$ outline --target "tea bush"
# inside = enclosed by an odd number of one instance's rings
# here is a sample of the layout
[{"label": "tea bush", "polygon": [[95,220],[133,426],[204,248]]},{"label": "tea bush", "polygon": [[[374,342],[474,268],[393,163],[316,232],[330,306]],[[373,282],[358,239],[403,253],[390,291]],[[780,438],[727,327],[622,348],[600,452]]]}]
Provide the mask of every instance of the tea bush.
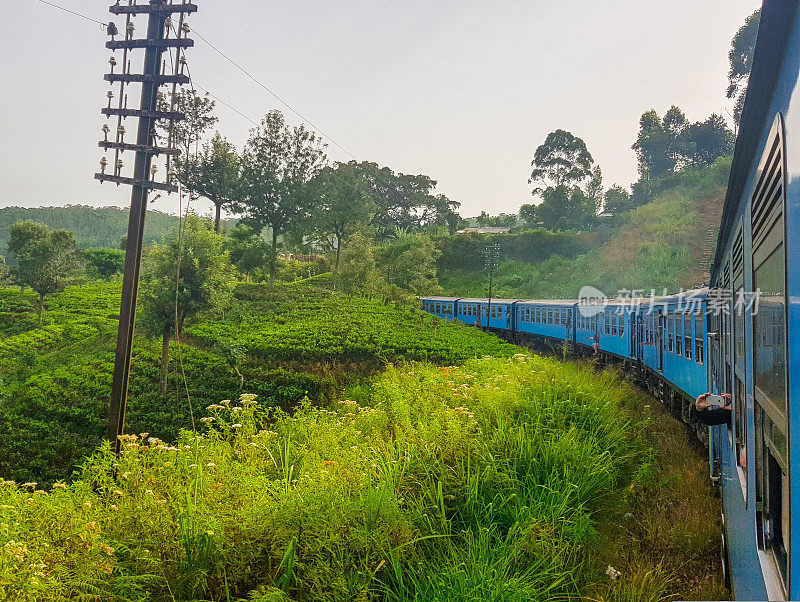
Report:
[{"label": "tea bush", "polygon": [[580,595],[580,573],[599,502],[616,486],[624,483],[640,450],[628,436],[639,427],[629,423],[619,407],[629,390],[609,375],[522,354],[510,359],[472,359],[459,368],[420,364],[392,367],[376,378],[367,405],[344,399],[324,408],[304,402],[294,415],[264,408],[244,394],[238,404],[227,401],[210,405],[202,436],[185,431],[172,447],[146,434],[125,436],[120,458],[105,445],[86,461],[76,482],[43,490],[35,484],[0,484],[0,599],[43,601],[88,598],[111,600],[502,600],[551,600]]},{"label": "tea bush", "polygon": [[236,295],[243,303],[223,320],[206,321],[187,328],[187,335],[207,346],[240,345],[249,355],[274,361],[387,361],[418,360],[450,364],[485,355],[504,357],[512,356],[518,349],[493,336],[457,323],[442,321],[419,310],[359,297],[348,297],[318,288],[311,295],[305,287],[285,287],[274,290],[258,285],[240,285]]}]

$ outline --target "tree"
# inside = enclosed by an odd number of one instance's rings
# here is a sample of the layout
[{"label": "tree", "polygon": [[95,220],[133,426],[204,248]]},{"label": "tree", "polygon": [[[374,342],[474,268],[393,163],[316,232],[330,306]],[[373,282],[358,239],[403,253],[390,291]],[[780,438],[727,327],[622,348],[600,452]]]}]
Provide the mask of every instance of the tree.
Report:
[{"label": "tree", "polygon": [[600,165],[596,165],[592,170],[591,177],[586,186],[586,196],[591,199],[592,199],[595,205],[595,215],[600,214],[602,210],[603,202],[603,190],[602,171]]},{"label": "tree", "polygon": [[713,164],[719,157],[732,155],[735,142],[735,135],[730,129],[722,116],[713,113],[706,121],[693,123],[684,130],[683,135],[689,155],[687,163],[694,167],[703,167]]},{"label": "tree", "polygon": [[239,193],[234,208],[245,214],[245,222],[260,233],[266,228],[271,229],[270,286],[274,283],[277,254],[278,237],[289,230],[307,225],[312,214],[314,198],[310,191],[308,184],[324,165],[326,161],[324,146],[318,136],[301,126],[291,128],[287,125],[281,112],[273,109],[262,121],[261,125],[252,131],[243,153]]},{"label": "tree", "polygon": [[124,269],[125,255],[124,250],[104,248],[91,248],[81,251],[81,255],[87,263],[90,269],[99,277],[107,280],[116,274],[122,273]]},{"label": "tree", "polygon": [[618,215],[629,211],[632,207],[631,195],[622,186],[614,185],[606,191],[604,199],[604,211],[612,215]]},{"label": "tree", "polygon": [[11,273],[10,269],[6,263],[5,257],[0,256],[0,285],[6,284],[9,280]]},{"label": "tree", "polygon": [[253,272],[268,264],[270,253],[270,247],[252,227],[239,223],[228,234],[228,239],[226,244],[232,263],[249,279]]},{"label": "tree", "polygon": [[385,272],[387,283],[401,288],[416,295],[433,294],[441,291],[437,278],[436,261],[441,254],[430,237],[416,233],[414,234],[402,234],[394,241],[380,248],[380,263]]},{"label": "tree", "polygon": [[636,152],[639,164],[639,171],[642,178],[656,178],[674,172],[678,165],[677,148],[677,140],[685,126],[685,118],[678,108],[673,106],[666,114],[663,121],[655,110],[650,110],[642,114],[639,123],[640,127],[637,140],[632,147]]},{"label": "tree", "polygon": [[565,185],[550,187],[543,192],[543,202],[536,207],[536,215],[546,229],[559,230],[581,229],[591,227],[595,217],[595,201],[584,193],[581,189],[576,187],[571,189]]},{"label": "tree", "polygon": [[235,280],[235,272],[231,265],[228,253],[223,250],[224,238],[213,231],[211,223],[189,214],[180,232],[175,232],[163,245],[155,245],[147,255],[143,268],[141,303],[142,309],[140,322],[150,335],[162,336],[162,349],[160,379],[162,393],[166,393],[169,344],[172,337],[181,332],[185,323],[201,311],[224,308],[230,300]]},{"label": "tree", "polygon": [[732,41],[729,57],[730,68],[728,76],[729,84],[726,97],[735,99],[734,110],[734,119],[738,127],[740,122],[744,105],[746,91],[749,81],[749,77],[752,67],[753,57],[759,30],[761,12],[760,8],[746,19],[745,23],[737,32]]},{"label": "tree", "polygon": [[73,233],[66,230],[51,230],[48,226],[29,221],[19,222],[10,227],[8,249],[16,263],[11,273],[18,284],[31,287],[39,296],[38,321],[41,326],[45,298],[47,294],[55,293],[65,288],[67,275],[77,264],[77,260]]},{"label": "tree", "polygon": [[532,204],[524,204],[520,207],[519,216],[526,226],[530,228],[541,226],[541,222],[538,216],[537,207]]},{"label": "tree", "polygon": [[178,176],[182,183],[191,191],[210,200],[215,206],[214,230],[219,233],[222,207],[230,205],[234,200],[239,177],[239,158],[234,146],[217,132],[210,142],[205,144],[201,153],[178,161]]},{"label": "tree", "polygon": [[355,233],[350,239],[349,243],[342,255],[340,265],[334,275],[334,283],[337,290],[351,297],[358,292],[370,297],[378,292],[383,282],[375,260],[372,241],[361,233]]},{"label": "tree", "polygon": [[536,149],[532,163],[533,170],[530,175],[529,184],[537,183],[541,184],[533,190],[534,195],[544,192],[541,186],[570,187],[579,185],[590,175],[594,161],[583,140],[564,130],[559,129],[547,135],[545,142]]},{"label": "tree", "polygon": [[511,215],[503,213],[493,217],[483,210],[480,215],[476,218],[476,223],[482,227],[495,227],[512,228],[516,226],[517,222],[517,216],[512,214]]},{"label": "tree", "polygon": [[374,193],[364,173],[355,161],[346,163],[337,163],[335,167],[325,166],[314,178],[311,183],[312,194],[316,197],[317,206],[314,218],[314,227],[320,235],[333,237],[336,256],[335,266],[338,270],[344,241],[358,230],[364,228],[373,217],[376,209]]},{"label": "tree", "polygon": [[212,115],[215,105],[214,101],[207,93],[203,96],[198,95],[194,90],[186,88],[178,91],[173,95],[168,96],[160,94],[157,101],[158,111],[173,111],[185,114],[185,119],[173,122],[161,128],[162,136],[172,140],[177,148],[181,151],[185,159],[191,155],[192,147],[199,142],[206,131],[218,122],[218,118]]}]

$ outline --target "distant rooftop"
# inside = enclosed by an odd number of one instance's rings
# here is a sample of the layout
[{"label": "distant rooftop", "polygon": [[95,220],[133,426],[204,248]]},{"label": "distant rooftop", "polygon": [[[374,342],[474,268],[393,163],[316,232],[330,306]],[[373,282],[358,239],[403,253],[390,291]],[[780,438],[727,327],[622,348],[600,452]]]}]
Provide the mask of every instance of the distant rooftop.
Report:
[{"label": "distant rooftop", "polygon": [[511,229],[508,227],[468,227],[456,232],[459,234],[469,233],[490,234],[501,234],[508,233]]}]

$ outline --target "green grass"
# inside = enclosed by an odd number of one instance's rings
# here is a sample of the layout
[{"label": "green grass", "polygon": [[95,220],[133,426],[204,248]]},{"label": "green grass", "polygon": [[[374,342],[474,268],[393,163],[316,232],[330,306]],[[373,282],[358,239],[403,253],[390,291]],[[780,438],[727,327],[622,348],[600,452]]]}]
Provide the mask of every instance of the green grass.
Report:
[{"label": "green grass", "polygon": [[119,460],[105,448],[88,461],[75,484],[36,494],[30,486],[0,486],[0,502],[8,519],[0,526],[0,597],[14,592],[18,599],[52,600],[90,595],[114,600],[235,600],[241,598],[311,600],[534,600],[579,596],[597,510],[616,487],[625,484],[641,450],[629,438],[633,426],[619,409],[628,390],[610,375],[520,354],[512,359],[470,359],[462,368],[415,364],[390,369],[376,378],[368,405],[345,400],[322,409],[306,404],[293,417],[279,411],[268,416],[246,396],[240,404],[212,406],[210,429],[200,438],[186,432],[174,448],[143,436],[129,438]]}]

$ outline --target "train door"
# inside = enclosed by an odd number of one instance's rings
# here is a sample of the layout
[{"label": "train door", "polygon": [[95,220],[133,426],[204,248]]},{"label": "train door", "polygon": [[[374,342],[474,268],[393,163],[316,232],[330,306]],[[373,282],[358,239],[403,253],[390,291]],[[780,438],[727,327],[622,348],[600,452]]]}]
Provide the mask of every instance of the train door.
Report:
[{"label": "train door", "polygon": [[759,168],[759,179],[751,200],[750,223],[751,228],[752,290],[759,293],[757,311],[752,307],[748,313],[752,316],[752,336],[749,342],[753,360],[753,393],[754,401],[756,522],[760,547],[776,565],[786,591],[789,583],[790,525],[790,488],[788,462],[787,306],[786,269],[785,184],[786,178],[782,120],[778,114]]}]

